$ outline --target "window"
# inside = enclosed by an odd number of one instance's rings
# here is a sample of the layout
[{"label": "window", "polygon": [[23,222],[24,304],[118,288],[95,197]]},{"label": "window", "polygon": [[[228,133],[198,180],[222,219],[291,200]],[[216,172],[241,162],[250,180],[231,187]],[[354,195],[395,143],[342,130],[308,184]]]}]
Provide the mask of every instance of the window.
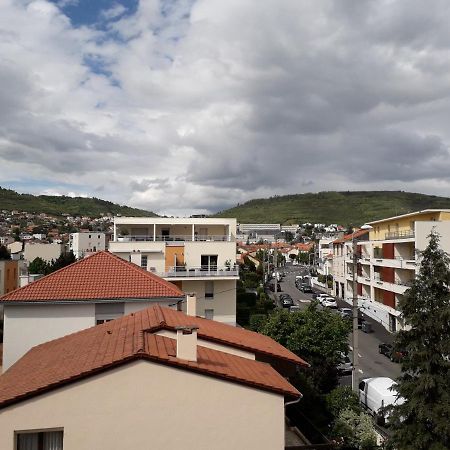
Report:
[{"label": "window", "polygon": [[141,267],[145,269],[147,269],[148,257],[147,255],[142,255],[141,258]]},{"label": "window", "polygon": [[212,281],[206,281],[205,284],[205,299],[210,299],[214,298],[214,282]]},{"label": "window", "polygon": [[201,266],[202,270],[207,271],[216,271],[217,269],[218,255],[201,255]]},{"label": "window", "polygon": [[91,235],[89,235],[89,239],[91,239]]},{"label": "window", "polygon": [[63,431],[61,430],[59,431],[51,431],[29,432],[16,432],[16,450],[63,450]]},{"label": "window", "polygon": [[214,316],[214,309],[205,309],[205,319],[208,319],[213,320]]},{"label": "window", "polygon": [[95,304],[95,315],[96,325],[98,325],[108,321],[113,320],[124,315],[124,302],[117,303],[99,303]]}]

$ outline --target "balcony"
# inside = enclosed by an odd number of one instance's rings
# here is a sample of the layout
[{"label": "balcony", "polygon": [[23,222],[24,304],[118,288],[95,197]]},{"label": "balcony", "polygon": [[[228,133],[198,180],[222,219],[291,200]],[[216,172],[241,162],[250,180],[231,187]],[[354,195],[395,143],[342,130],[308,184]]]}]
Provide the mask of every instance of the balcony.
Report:
[{"label": "balcony", "polygon": [[411,230],[407,230],[397,231],[385,233],[385,240],[400,239],[414,238],[415,236],[414,230],[410,229]]},{"label": "balcony", "polygon": [[116,238],[113,242],[192,242],[196,241],[201,242],[232,242],[233,238],[228,235],[161,235],[137,235],[135,236],[129,235],[125,236],[120,236]]},{"label": "balcony", "polygon": [[168,271],[164,272],[156,272],[157,275],[163,278],[202,278],[206,277],[211,278],[234,278],[239,277],[239,266],[237,265],[219,267],[217,266],[200,266],[196,267],[176,266],[170,267]]}]

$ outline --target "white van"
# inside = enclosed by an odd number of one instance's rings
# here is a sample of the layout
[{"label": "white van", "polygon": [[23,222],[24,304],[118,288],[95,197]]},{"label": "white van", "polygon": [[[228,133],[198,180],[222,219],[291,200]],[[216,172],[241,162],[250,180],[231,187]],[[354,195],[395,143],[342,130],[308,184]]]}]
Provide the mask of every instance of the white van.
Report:
[{"label": "white van", "polygon": [[368,378],[361,381],[359,385],[359,395],[360,403],[369,410],[370,413],[378,418],[383,418],[388,419],[388,414],[382,414],[380,409],[390,405],[399,404],[403,403],[403,398],[397,398],[397,394],[395,390],[390,390],[390,388],[396,384],[391,378],[385,377],[376,377],[372,378]]}]

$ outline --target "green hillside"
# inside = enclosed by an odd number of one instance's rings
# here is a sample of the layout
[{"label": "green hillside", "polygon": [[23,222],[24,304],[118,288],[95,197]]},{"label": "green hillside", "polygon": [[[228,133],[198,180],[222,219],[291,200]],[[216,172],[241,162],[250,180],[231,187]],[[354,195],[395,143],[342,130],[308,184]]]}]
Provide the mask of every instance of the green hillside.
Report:
[{"label": "green hillside", "polygon": [[14,210],[25,211],[31,213],[44,213],[59,216],[63,214],[68,214],[74,216],[83,216],[98,217],[103,214],[110,213],[115,215],[119,214],[123,216],[157,216],[152,212],[123,206],[107,201],[96,198],[73,197],[61,196],[52,196],[44,195],[36,196],[29,194],[21,194],[9,189],[0,188],[0,210]]},{"label": "green hillside", "polygon": [[271,197],[267,199],[254,199],[236,207],[219,212],[213,217],[236,217],[239,223],[279,223],[283,224],[312,222],[329,224],[334,223],[345,225],[360,225],[370,221],[380,219],[424,209],[445,208],[450,209],[450,198],[398,191],[369,191],[339,192],[332,191],[326,192],[301,194]]}]

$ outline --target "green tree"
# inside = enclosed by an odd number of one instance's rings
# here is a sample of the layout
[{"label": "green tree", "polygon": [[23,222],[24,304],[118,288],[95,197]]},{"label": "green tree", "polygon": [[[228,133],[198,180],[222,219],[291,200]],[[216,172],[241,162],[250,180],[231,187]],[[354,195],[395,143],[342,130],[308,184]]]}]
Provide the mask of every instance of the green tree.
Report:
[{"label": "green tree", "polygon": [[402,360],[402,373],[396,386],[397,393],[404,398],[404,403],[394,406],[390,419],[392,434],[390,444],[394,448],[406,448],[412,450],[442,450],[450,448],[450,396],[449,391],[450,369],[450,297],[449,290],[450,282],[449,257],[439,246],[440,236],[433,230],[429,236],[429,243],[426,249],[420,253],[420,269],[418,274],[399,305],[403,320],[408,329],[402,330],[398,333],[395,344],[396,349],[405,349],[408,353]]},{"label": "green tree", "polygon": [[50,272],[53,272],[73,263],[76,261],[76,257],[72,251],[70,251],[66,253],[62,253],[51,265],[50,268]]},{"label": "green tree", "polygon": [[43,258],[37,257],[29,264],[28,271],[31,274],[41,274],[45,275],[49,273],[50,268],[47,262],[42,259]]},{"label": "green tree", "polygon": [[340,413],[334,425],[332,433],[334,437],[339,439],[345,447],[361,450],[372,450],[377,448],[377,440],[373,425],[372,418],[367,414],[361,411],[357,411],[350,409],[343,409]]},{"label": "green tree", "polygon": [[340,413],[344,410],[349,409],[356,412],[360,412],[361,408],[358,396],[350,387],[346,386],[339,386],[331,391],[325,398],[328,410],[332,415],[335,419],[339,417]]},{"label": "green tree", "polygon": [[261,332],[269,336],[310,363],[311,367],[308,372],[314,386],[319,393],[328,393],[337,385],[338,377],[336,368],[341,359],[341,353],[348,353],[348,336],[350,329],[350,325],[338,315],[328,310],[319,310],[316,301],[303,310],[295,313],[290,313],[285,310],[279,310],[270,315],[267,320],[260,328]]},{"label": "green tree", "polygon": [[20,241],[20,228],[17,227],[13,229],[13,237],[15,241]]},{"label": "green tree", "polygon": [[2,245],[0,245],[0,260],[10,260],[11,258],[10,252],[9,251],[6,246]]}]

